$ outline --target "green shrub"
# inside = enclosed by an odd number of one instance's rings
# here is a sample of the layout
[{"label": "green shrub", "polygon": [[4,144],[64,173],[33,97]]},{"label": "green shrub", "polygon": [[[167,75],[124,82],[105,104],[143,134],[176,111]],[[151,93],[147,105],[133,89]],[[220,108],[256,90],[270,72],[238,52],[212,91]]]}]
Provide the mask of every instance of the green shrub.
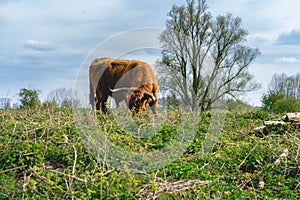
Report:
[{"label": "green shrub", "polygon": [[56,101],[54,100],[50,100],[52,101],[46,101],[42,103],[42,107],[46,109],[51,109],[58,108],[58,105]]},{"label": "green shrub", "polygon": [[298,100],[295,98],[289,97],[291,98],[283,98],[276,101],[273,106],[273,112],[278,113],[295,112],[300,111],[300,106]]},{"label": "green shrub", "polygon": [[296,112],[300,110],[300,106],[298,100],[294,97],[287,97],[283,94],[278,92],[271,92],[262,96],[262,103],[263,109],[269,112],[273,112],[278,114],[282,113],[291,112]]}]

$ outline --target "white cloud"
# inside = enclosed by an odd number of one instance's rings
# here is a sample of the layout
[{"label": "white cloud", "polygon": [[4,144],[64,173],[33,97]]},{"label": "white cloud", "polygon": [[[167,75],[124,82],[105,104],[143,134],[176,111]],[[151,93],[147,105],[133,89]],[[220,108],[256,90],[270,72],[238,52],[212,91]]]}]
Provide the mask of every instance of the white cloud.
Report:
[{"label": "white cloud", "polygon": [[27,40],[26,42],[25,40],[23,47],[24,45],[24,48],[33,50],[38,51],[47,51],[54,50],[54,47],[53,47],[46,42],[42,42],[33,40]]},{"label": "white cloud", "polygon": [[281,63],[286,63],[291,64],[300,62],[300,60],[294,57],[282,57],[280,58],[275,60],[276,62]]}]

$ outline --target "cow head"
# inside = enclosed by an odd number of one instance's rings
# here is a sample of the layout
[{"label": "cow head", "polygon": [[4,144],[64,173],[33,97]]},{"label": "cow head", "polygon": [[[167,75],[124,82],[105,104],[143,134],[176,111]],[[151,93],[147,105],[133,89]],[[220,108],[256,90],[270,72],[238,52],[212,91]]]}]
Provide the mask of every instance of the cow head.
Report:
[{"label": "cow head", "polygon": [[132,87],[130,88],[123,88],[111,89],[111,92],[118,92],[125,91],[127,92],[126,97],[125,99],[129,109],[135,111],[133,112],[137,113],[141,110],[145,111],[147,103],[151,103],[155,101],[155,99],[154,95],[141,89],[140,89]]}]

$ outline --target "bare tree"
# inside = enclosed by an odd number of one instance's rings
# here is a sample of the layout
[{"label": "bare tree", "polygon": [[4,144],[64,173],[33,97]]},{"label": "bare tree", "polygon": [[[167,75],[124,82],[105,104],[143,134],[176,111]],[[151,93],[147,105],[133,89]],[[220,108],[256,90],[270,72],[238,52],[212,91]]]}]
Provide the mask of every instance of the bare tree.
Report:
[{"label": "bare tree", "polygon": [[47,101],[54,101],[59,105],[57,106],[64,107],[77,107],[80,105],[80,101],[76,96],[70,87],[69,89],[66,88],[60,88],[55,90],[54,90],[50,92],[47,96]]},{"label": "bare tree", "polygon": [[296,81],[295,86],[297,88],[297,92],[296,97],[298,100],[300,104],[300,73],[298,73],[295,77]]},{"label": "bare tree", "polygon": [[248,71],[248,66],[260,53],[258,49],[253,49],[242,44],[246,41],[247,32],[242,27],[242,22],[240,18],[234,17],[230,14],[223,16],[219,16],[214,19],[207,10],[207,5],[205,0],[187,0],[187,4],[179,7],[174,5],[168,14],[169,18],[166,23],[166,30],[161,34],[160,39],[163,50],[163,55],[160,64],[161,68],[160,72],[161,76],[160,81],[162,88],[169,89],[180,98],[183,103],[194,110],[200,108],[203,110],[209,109],[213,103],[227,95],[235,97],[238,93],[242,92],[251,91],[258,88],[260,85],[252,81],[253,77]]},{"label": "bare tree", "polygon": [[280,93],[287,97],[293,97],[297,99],[300,103],[300,73],[297,74],[293,76],[288,76],[284,73],[279,74],[275,73],[272,77],[269,86],[269,93]]},{"label": "bare tree", "polygon": [[5,98],[0,98],[0,109],[10,109],[11,107],[11,99],[7,97]]},{"label": "bare tree", "polygon": [[286,74],[282,73],[283,74],[279,74],[275,73],[272,77],[270,82],[269,85],[269,90],[275,92],[284,91],[285,86],[284,86],[286,78],[287,78]]}]

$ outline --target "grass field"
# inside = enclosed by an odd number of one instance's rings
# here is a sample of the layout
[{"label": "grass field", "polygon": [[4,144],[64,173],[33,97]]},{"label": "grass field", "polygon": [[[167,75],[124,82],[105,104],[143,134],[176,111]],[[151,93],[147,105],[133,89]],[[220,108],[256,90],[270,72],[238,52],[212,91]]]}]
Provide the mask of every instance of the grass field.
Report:
[{"label": "grass field", "polygon": [[[275,128],[265,136],[256,135],[252,130],[262,124],[264,120],[275,119],[280,117],[256,110],[241,113],[227,111],[223,126],[219,130],[221,134],[217,139],[211,151],[204,155],[202,153],[204,140],[210,132],[211,113],[203,113],[195,117],[199,122],[196,133],[191,143],[179,157],[161,168],[157,167],[152,171],[143,171],[135,173],[125,169],[112,168],[105,154],[101,155],[95,154],[78,129],[71,109],[31,109],[26,110],[0,110],[0,199],[165,199],[297,199],[300,195],[300,126],[292,124],[284,127]],[[175,144],[178,132],[177,115],[176,111],[170,110],[168,114],[169,118],[152,137],[141,137],[129,134],[117,124],[115,120],[109,117],[99,117],[99,129],[103,130],[109,140],[117,147],[130,152],[146,153],[163,149],[166,145]],[[176,143],[179,149],[180,143]]]}]

